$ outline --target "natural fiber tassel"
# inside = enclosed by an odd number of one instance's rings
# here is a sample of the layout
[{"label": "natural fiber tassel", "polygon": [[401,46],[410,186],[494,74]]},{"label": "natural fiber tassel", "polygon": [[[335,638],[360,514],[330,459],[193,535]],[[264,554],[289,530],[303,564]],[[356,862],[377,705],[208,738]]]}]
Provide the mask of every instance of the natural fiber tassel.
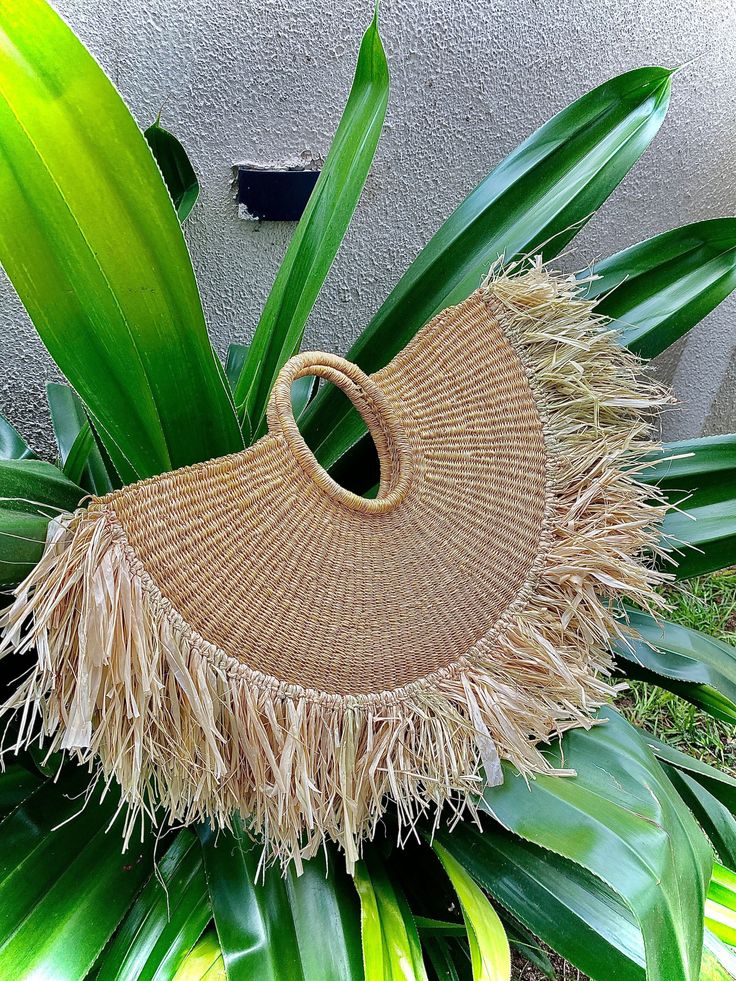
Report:
[{"label": "natural fiber tassel", "polygon": [[[501,759],[529,775],[549,770],[538,744],[569,727],[590,724],[591,713],[613,694],[608,640],[624,629],[611,613],[611,597],[656,607],[662,576],[642,559],[659,551],[657,527],[666,506],[637,481],[637,461],[650,450],[651,411],[668,399],[661,389],[643,380],[641,366],[578,292],[578,286],[537,264],[494,269],[480,291],[427,326],[392,364],[369,379],[337,358],[302,356],[274,396],[270,435],[242,454],[136,484],[51,523],[44,557],[19,589],[5,620],[4,653],[14,649],[35,659],[28,675],[3,710],[19,713],[18,750],[42,736],[49,750],[65,749],[119,782],[131,820],[161,804],[174,822],[210,821],[225,827],[237,811],[264,840],[269,855],[299,864],[332,838],[344,848],[349,869],[392,800],[403,835],[428,809],[448,805],[453,818],[470,808],[486,782],[501,782]],[[381,496],[362,503],[324,478],[282,416],[290,382],[299,373],[320,373],[344,387],[368,420],[384,464]]]}]

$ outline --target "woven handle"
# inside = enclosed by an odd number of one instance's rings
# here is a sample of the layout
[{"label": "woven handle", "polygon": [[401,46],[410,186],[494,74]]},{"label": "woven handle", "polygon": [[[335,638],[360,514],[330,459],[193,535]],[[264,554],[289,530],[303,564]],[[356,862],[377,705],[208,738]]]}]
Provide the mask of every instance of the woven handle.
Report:
[{"label": "woven handle", "polygon": [[[300,467],[333,499],[352,509],[367,513],[383,513],[396,507],[406,497],[411,475],[411,453],[398,413],[380,387],[356,365],[336,355],[322,352],[304,352],[288,360],[277,377],[268,406],[268,425],[272,435],[281,435],[287,440]],[[294,418],[291,400],[291,385],[296,379],[309,375],[318,376],[331,382],[345,393],[361,414],[375,443],[380,465],[380,484],[377,497],[373,500],[360,497],[337,484],[320,465],[303,439]]]}]

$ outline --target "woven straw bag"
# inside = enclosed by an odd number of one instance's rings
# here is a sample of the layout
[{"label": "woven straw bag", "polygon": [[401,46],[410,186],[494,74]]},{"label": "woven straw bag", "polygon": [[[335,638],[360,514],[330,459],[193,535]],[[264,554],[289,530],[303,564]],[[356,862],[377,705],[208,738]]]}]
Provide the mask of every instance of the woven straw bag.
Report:
[{"label": "woven straw bag", "polygon": [[[35,650],[35,666],[5,709],[23,711],[18,747],[42,733],[83,760],[98,758],[102,775],[119,781],[131,818],[161,803],[173,821],[209,820],[226,826],[237,811],[282,862],[311,856],[327,837],[342,845],[350,868],[390,802],[404,830],[431,805],[449,804],[455,816],[502,778],[502,758],[529,774],[548,769],[537,744],[570,725],[589,724],[590,713],[612,694],[607,638],[621,630],[606,601],[614,595],[653,604],[659,575],[640,561],[644,549],[655,549],[662,506],[636,479],[636,461],[649,444],[649,410],[665,396],[640,378],[639,365],[576,292],[576,285],[535,266],[495,272],[471,298],[434,318],[388,366],[371,376],[336,355],[303,352],[283,366],[269,402],[267,435],[246,451],[133,484],[53,522],[43,559],[22,586],[6,619],[4,649]],[[362,414],[376,444],[382,477],[376,499],[360,498],[333,482],[306,445],[291,414],[290,383],[304,375],[316,375],[340,387]]]}]

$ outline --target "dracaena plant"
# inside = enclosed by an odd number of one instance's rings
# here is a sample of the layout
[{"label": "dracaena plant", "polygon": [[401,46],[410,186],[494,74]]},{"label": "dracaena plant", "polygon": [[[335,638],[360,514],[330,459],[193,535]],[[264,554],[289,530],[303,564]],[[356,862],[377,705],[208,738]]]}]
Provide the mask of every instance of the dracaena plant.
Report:
[{"label": "dracaena plant", "polygon": [[[208,978],[313,981],[510,977],[510,943],[551,977],[552,967],[537,937],[595,979],[674,981],[736,975],[730,944],[736,937],[736,779],[635,729],[611,706],[600,711],[601,726],[568,734],[548,751],[578,773],[571,779],[541,776],[529,785],[507,765],[504,785],[485,791],[480,822],[432,834],[431,816],[400,849],[388,820],[384,836],[368,845],[353,879],[333,852],[307,863],[303,875],[259,870],[260,850],[242,829],[217,835],[205,827],[136,836],[122,855],[115,787],[91,786],[88,771],[46,757],[43,748],[6,760],[0,795],[0,977],[69,979]],[[236,338],[222,367],[213,353],[180,224],[196,201],[197,181],[180,143],[157,122],[143,135],[101,69],[44,0],[0,1],[0,260],[68,384],[47,386],[58,460],[41,460],[6,420],[0,424],[0,571],[4,588],[14,586],[38,561],[50,517],[127,482],[240,449],[263,434],[267,398],[279,369],[299,348],[309,314],[349,224],[373,158],[388,100],[389,74],[375,19],[364,35],[350,95],[314,193],[297,227],[249,348]],[[538,253],[551,260],[611,193],[648,146],[665,118],[674,72],[648,66],[614,78],[560,112],[493,169],[436,233],[375,313],[347,356],[369,372],[384,366],[434,313],[470,294],[494,260]],[[646,359],[659,354],[691,328],[736,287],[736,219],[722,218],[676,228],[597,263],[582,288],[621,329],[621,343]],[[736,563],[736,435],[666,445],[644,474],[684,505],[665,520],[664,534],[681,544],[675,575],[683,579]],[[736,722],[736,649],[697,632],[630,610],[641,640],[615,650],[621,673],[670,689],[723,721]],[[305,436],[322,464],[351,489],[369,493],[377,477],[361,418],[328,388],[315,394],[304,380],[292,394]],[[11,687],[25,666],[9,661],[3,679]]]}]

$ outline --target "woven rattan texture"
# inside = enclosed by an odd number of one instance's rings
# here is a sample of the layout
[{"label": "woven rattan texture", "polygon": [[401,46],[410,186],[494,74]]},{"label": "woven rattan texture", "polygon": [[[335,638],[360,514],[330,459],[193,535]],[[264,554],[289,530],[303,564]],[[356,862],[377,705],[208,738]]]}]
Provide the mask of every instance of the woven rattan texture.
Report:
[{"label": "woven rattan texture", "polygon": [[[272,405],[269,434],[245,452],[157,477],[118,492],[94,506],[113,509],[128,541],[149,576],[182,617],[200,635],[240,663],[284,682],[331,693],[369,693],[396,690],[458,660],[488,633],[527,582],[543,536],[547,466],[544,430],[523,364],[480,292],[431,321],[388,366],[371,377],[385,397],[378,410],[372,402],[362,409],[391,417],[377,422],[377,432],[399,432],[405,451],[397,456],[389,436],[382,450],[384,492],[401,477],[404,489],[388,509],[366,512],[305,470]],[[358,384],[351,392],[359,403],[363,394]]]}]

